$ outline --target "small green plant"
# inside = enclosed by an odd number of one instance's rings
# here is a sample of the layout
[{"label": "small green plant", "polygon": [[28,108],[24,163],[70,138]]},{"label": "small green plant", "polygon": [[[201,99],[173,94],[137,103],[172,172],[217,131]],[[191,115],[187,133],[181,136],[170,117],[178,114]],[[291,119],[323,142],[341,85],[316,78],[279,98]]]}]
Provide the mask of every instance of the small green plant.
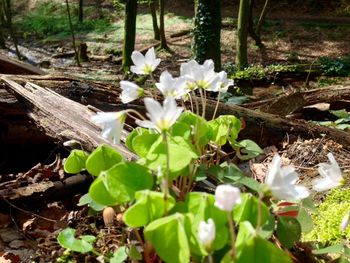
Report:
[{"label": "small green plant", "polygon": [[[175,79],[169,72],[163,72],[155,86],[165,97],[163,105],[151,98],[144,99],[148,120],[135,110],[129,109],[118,112],[99,113],[91,118],[96,123],[102,125],[102,136],[116,143],[119,142],[124,123],[127,117],[132,117],[138,126],[127,136],[125,144],[137,157],[135,161],[126,161],[119,152],[111,146],[101,145],[90,154],[80,150],[73,150],[63,166],[67,173],[75,173],[86,170],[94,179],[87,194],[81,198],[80,205],[86,204],[95,209],[118,207],[123,211],[123,220],[127,227],[123,230],[133,229],[141,248],[142,258],[147,263],[158,257],[165,262],[181,263],[192,262],[233,262],[292,263],[291,259],[286,251],[293,248],[295,243],[299,241],[302,234],[311,231],[309,212],[314,211],[313,203],[308,197],[310,193],[306,187],[296,184],[298,177],[292,166],[282,166],[282,159],[277,153],[273,159],[263,184],[245,175],[231,159],[248,160],[261,154],[262,150],[256,143],[247,139],[241,141],[238,137],[243,125],[236,116],[226,115],[216,116],[218,102],[210,120],[206,119],[206,96],[209,91],[217,92],[219,102],[221,92],[225,92],[232,83],[224,71],[218,73],[214,71],[214,62],[208,59],[202,65],[193,60],[181,65],[181,76]],[[328,153],[329,163],[318,164],[322,178],[315,180],[314,189],[318,191],[324,191],[343,184],[343,178],[339,167],[333,155]],[[93,248],[94,239],[89,236],[74,237],[75,231],[67,228],[61,232],[58,239],[62,246],[83,253],[96,253]],[[139,75],[151,76],[160,62],[155,55],[154,49],[150,49],[145,56],[136,50],[132,56],[134,64],[129,70]],[[121,101],[128,103],[144,95],[144,90],[133,82],[121,81]],[[105,258],[111,262],[120,262],[128,258],[135,260],[132,254],[133,240],[126,240],[112,256]],[[215,186],[215,194],[198,190],[199,182]],[[189,101],[188,111],[178,106],[175,98]],[[272,241],[278,239],[278,246]]]},{"label": "small green plant", "polygon": [[335,121],[320,121],[314,122],[320,125],[337,128],[337,129],[344,130],[350,129],[350,114],[344,109],[342,110],[331,111],[329,112],[337,118]]},{"label": "small green plant", "polygon": [[349,57],[339,58],[335,58],[335,59],[327,57],[322,57],[318,59],[318,61],[321,69],[325,75],[340,76],[348,76],[350,73],[350,59]]},{"label": "small green plant", "polygon": [[318,240],[324,246],[337,244],[345,240],[349,240],[350,236],[350,228],[348,227],[344,230],[340,229],[340,225],[344,216],[350,211],[350,188],[341,188],[332,190],[323,202],[319,205],[318,209],[318,213],[312,215],[314,222],[314,229],[309,233],[305,236],[305,240],[311,241],[314,240]]}]

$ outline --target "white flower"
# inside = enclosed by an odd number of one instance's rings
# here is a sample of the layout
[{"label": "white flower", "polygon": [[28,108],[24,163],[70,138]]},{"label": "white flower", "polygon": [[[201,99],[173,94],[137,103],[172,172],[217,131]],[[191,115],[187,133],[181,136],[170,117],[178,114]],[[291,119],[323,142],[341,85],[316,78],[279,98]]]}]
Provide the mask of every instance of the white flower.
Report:
[{"label": "white flower", "polygon": [[290,165],[289,166],[281,167],[282,161],[281,157],[277,153],[273,159],[271,165],[270,169],[269,169],[264,182],[268,185],[270,190],[274,196],[280,199],[287,200],[293,199],[298,200],[304,199],[310,195],[306,187],[302,186],[295,185],[297,180],[298,180],[298,176],[294,169],[294,167]]},{"label": "white flower", "polygon": [[163,103],[163,108],[160,103],[150,98],[145,98],[144,100],[146,108],[148,112],[147,115],[151,120],[140,121],[136,121],[137,125],[147,128],[153,128],[159,131],[159,132],[163,132],[169,129],[173,125],[180,115],[183,110],[183,107],[177,107],[175,99],[171,97],[167,97]]},{"label": "white flower", "polygon": [[228,212],[232,211],[235,205],[240,203],[241,201],[241,193],[239,189],[239,188],[229,185],[220,185],[216,187],[215,196],[215,201],[214,205],[220,209]]},{"label": "white flower", "polygon": [[168,71],[164,71],[161,75],[160,78],[160,82],[155,84],[156,86],[161,92],[165,97],[173,97],[177,99],[184,95],[188,92],[186,83],[187,81],[185,77],[173,78],[172,76]]},{"label": "white flower", "polygon": [[97,115],[91,117],[91,120],[97,124],[101,124],[103,126],[101,135],[105,138],[112,141],[116,144],[120,143],[120,138],[122,133],[124,122],[126,117],[126,113],[123,111],[119,111],[121,112],[101,112],[97,113]]},{"label": "white flower", "polygon": [[203,88],[201,89],[211,90],[215,89],[216,85],[219,80],[219,76],[214,70],[214,62],[211,60],[206,60],[202,65],[198,64],[194,59],[186,63],[181,64],[180,69],[181,76],[188,78],[188,85],[190,90],[197,88]]},{"label": "white flower", "polygon": [[341,223],[340,226],[340,230],[342,231],[346,231],[344,230],[348,227],[350,219],[350,211],[348,211],[343,218]]},{"label": "white flower", "polygon": [[145,56],[140,52],[138,51],[133,51],[133,52],[131,56],[134,66],[131,66],[130,70],[134,73],[141,75],[148,75],[152,73],[157,67],[159,64],[161,60],[156,58],[155,52],[153,46],[152,48],[148,50]]},{"label": "white flower", "polygon": [[143,96],[144,92],[144,90],[137,85],[131,82],[127,81],[121,81],[120,83],[120,87],[122,90],[122,92],[120,96],[121,99],[124,104],[132,101],[139,98],[139,97]]},{"label": "white flower", "polygon": [[204,221],[200,221],[198,227],[198,238],[199,240],[207,250],[209,250],[212,244],[215,239],[216,230],[214,221],[210,218],[209,218],[207,222],[207,223]]},{"label": "white flower", "polygon": [[334,157],[332,153],[328,153],[327,156],[330,161],[331,164],[325,163],[320,163],[319,166],[318,170],[322,178],[318,179],[317,178],[314,182],[313,189],[317,191],[325,191],[336,187],[342,184],[344,180],[339,166]]},{"label": "white flower", "polygon": [[212,86],[207,89],[208,91],[221,92],[227,92],[228,88],[234,84],[233,80],[227,78],[227,73],[224,71],[220,71],[222,72],[217,73],[219,79],[215,86],[216,87]]}]

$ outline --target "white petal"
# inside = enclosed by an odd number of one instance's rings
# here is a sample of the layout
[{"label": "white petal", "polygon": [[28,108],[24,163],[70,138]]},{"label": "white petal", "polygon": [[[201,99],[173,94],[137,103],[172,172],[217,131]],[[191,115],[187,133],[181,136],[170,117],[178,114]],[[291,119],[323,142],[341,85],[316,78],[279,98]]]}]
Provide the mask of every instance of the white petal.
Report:
[{"label": "white petal", "polygon": [[121,89],[136,89],[136,91],[139,87],[138,85],[132,82],[128,81],[121,81],[120,84]]},{"label": "white petal", "polygon": [[145,74],[144,69],[143,71],[143,67],[135,66],[131,66],[130,69],[130,71],[136,74],[140,75]]},{"label": "white petal", "polygon": [[336,187],[340,185],[340,182],[336,182],[332,180],[328,177],[323,177],[325,178],[316,179],[314,180],[313,189],[316,191],[320,192],[329,190]]},{"label": "white petal", "polygon": [[136,66],[143,66],[145,63],[145,58],[141,52],[137,51],[133,51],[131,57],[131,58],[133,62]]},{"label": "white petal", "polygon": [[145,57],[146,62],[150,64],[153,64],[154,60],[155,62],[156,57],[154,47],[151,48],[146,52]]},{"label": "white petal", "polygon": [[154,99],[149,98],[145,98],[144,101],[145,106],[149,114],[148,115],[152,121],[156,121],[157,120],[162,117],[161,116],[163,111],[163,109],[159,102],[154,100]]}]

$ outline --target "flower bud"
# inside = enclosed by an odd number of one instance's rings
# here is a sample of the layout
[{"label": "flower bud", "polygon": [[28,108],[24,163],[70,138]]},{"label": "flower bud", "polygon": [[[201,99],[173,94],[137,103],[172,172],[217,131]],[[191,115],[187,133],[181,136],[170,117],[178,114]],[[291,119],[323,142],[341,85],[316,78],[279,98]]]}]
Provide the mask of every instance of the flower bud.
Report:
[{"label": "flower bud", "polygon": [[340,230],[345,231],[345,230],[348,226],[350,221],[350,211],[348,211],[343,218],[341,223],[340,226]]},{"label": "flower bud", "polygon": [[209,218],[207,223],[204,221],[200,221],[198,228],[198,238],[201,243],[202,243],[206,250],[210,250],[212,244],[215,239],[215,225],[214,221],[210,218]]},{"label": "flower bud", "polygon": [[215,196],[215,201],[214,205],[220,209],[229,212],[233,210],[233,207],[241,202],[241,193],[239,189],[239,188],[229,185],[220,185],[216,187]]}]

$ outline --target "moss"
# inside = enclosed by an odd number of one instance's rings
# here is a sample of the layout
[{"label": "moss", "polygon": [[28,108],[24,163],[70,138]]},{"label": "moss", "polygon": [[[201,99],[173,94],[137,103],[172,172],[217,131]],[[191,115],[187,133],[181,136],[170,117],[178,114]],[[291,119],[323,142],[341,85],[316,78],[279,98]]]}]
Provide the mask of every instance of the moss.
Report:
[{"label": "moss", "polygon": [[350,227],[346,227],[345,231],[340,230],[340,225],[342,220],[344,216],[350,209],[350,188],[340,188],[332,190],[326,198],[324,202],[319,205],[318,209],[319,213],[312,215],[314,222],[314,229],[302,238],[306,241],[317,241],[322,243],[326,245],[331,244],[335,244],[340,242],[344,239],[349,240],[350,238]]}]

